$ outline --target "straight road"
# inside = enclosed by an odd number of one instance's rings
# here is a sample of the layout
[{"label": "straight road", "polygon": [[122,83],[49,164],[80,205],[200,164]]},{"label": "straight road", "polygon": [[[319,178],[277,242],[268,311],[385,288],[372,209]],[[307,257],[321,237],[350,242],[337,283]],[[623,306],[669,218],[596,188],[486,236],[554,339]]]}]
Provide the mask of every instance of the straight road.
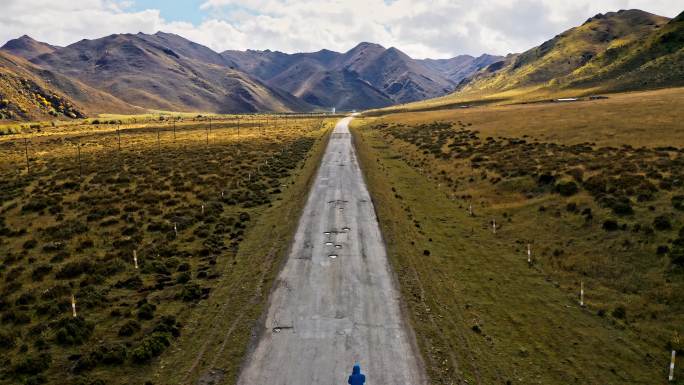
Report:
[{"label": "straight road", "polygon": [[420,385],[428,383],[410,330],[401,315],[399,293],[395,287],[375,212],[357,160],[348,126],[352,118],[344,118],[335,127],[298,226],[290,253],[271,295],[263,333],[247,360],[238,381],[239,385],[331,385],[346,384],[354,362],[359,362],[367,379],[366,385]]}]

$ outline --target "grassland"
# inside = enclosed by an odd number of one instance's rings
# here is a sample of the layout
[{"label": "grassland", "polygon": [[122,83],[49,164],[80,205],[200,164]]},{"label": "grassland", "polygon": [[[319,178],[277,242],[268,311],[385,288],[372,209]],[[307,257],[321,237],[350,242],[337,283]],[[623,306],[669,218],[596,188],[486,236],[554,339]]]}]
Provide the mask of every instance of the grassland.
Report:
[{"label": "grassland", "polygon": [[[383,109],[367,111],[364,115],[369,116],[380,116],[408,112],[426,112],[430,113],[444,110],[447,114],[454,109],[464,110],[474,109],[476,115],[479,107],[519,105],[531,108],[538,107],[535,112],[541,112],[546,109],[545,103],[560,98],[582,98],[578,108],[586,109],[590,112],[595,112],[602,116],[614,114],[618,111],[642,118],[647,117],[646,123],[655,122],[658,118],[657,112],[668,111],[670,105],[681,106],[681,99],[684,94],[684,87],[657,90],[614,93],[604,94],[609,99],[588,100],[589,96],[600,94],[601,90],[594,88],[582,88],[558,90],[546,90],[534,88],[523,88],[495,93],[478,91],[456,93],[442,97],[413,103],[394,106]],[[585,114],[584,116],[576,115],[580,122],[593,119],[593,115]],[[624,106],[634,107],[635,111],[620,109]],[[526,117],[514,118],[513,113],[509,116],[519,122]],[[598,108],[592,108],[592,104],[597,104]],[[510,108],[503,111],[515,111]],[[602,104],[609,104],[604,109]],[[645,113],[644,110],[655,113]],[[534,123],[531,118],[529,123]]]},{"label": "grassland", "polygon": [[[121,129],[85,126],[33,133],[25,139],[6,135],[0,142],[0,279],[0,383],[106,384],[185,383],[202,378],[232,382],[251,337],[251,332],[278,268],[326,140],[331,121],[304,118],[275,121],[253,119],[242,124],[239,136],[235,124],[215,124],[210,131],[208,122],[194,121],[174,127],[166,121]],[[75,298],[77,317],[72,316],[71,297]]]},{"label": "grassland", "polygon": [[318,114],[230,114],[196,113],[161,111],[152,111],[148,113],[128,115],[116,114],[101,114],[96,117],[90,118],[66,120],[50,120],[26,122],[6,121],[0,120],[0,136],[25,135],[54,135],[58,133],[73,133],[111,131],[122,129],[143,128],[147,127],[176,128],[194,128],[212,125],[218,128],[236,128],[241,125],[256,125],[260,127],[271,125],[276,129],[279,123],[282,127],[290,125],[290,122],[296,123],[306,119],[311,119],[324,117],[333,118],[338,116]]},{"label": "grassland", "polygon": [[[681,120],[681,89],[614,96],[607,100],[578,103],[488,107],[388,115],[356,121],[354,131],[359,154],[398,279],[433,384],[569,384],[665,384],[671,349],[678,349],[681,357],[684,311],[684,195],[684,148]],[[682,383],[684,372],[679,363],[675,383]],[[579,288],[584,287],[584,306],[579,306]],[[527,263],[527,244],[531,247],[532,262]]]}]

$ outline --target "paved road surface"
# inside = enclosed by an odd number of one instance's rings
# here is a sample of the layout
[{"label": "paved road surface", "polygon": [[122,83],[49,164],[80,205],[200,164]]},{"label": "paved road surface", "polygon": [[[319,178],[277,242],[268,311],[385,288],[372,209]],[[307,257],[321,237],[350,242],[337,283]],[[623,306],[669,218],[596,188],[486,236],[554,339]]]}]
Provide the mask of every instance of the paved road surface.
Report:
[{"label": "paved road surface", "polygon": [[424,372],[400,312],[399,293],[395,288],[375,213],[357,161],[348,127],[351,118],[345,118],[337,124],[325,153],[297,230],[291,252],[272,293],[265,323],[265,331],[248,358],[238,381],[239,385],[331,385],[346,384],[354,362],[359,361],[369,385],[421,385],[426,383]]}]

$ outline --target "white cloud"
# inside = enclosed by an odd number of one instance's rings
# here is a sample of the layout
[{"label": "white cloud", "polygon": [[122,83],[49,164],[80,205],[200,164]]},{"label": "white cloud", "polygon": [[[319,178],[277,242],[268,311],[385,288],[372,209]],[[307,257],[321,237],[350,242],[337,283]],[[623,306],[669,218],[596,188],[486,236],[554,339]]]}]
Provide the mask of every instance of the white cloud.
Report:
[{"label": "white cloud", "polygon": [[0,16],[0,41],[26,34],[49,43],[64,45],[85,38],[95,38],[114,33],[152,33],[158,30],[176,33],[220,51],[227,49],[273,49],[287,52],[310,51],[325,48],[344,52],[361,41],[371,41],[387,46],[395,46],[415,57],[446,57],[464,53],[474,54],[518,52],[534,46],[597,13],[630,8],[638,8],[671,17],[681,12],[681,0],[579,0],[569,1],[547,0],[431,0],[427,1],[397,0],[207,0],[200,6],[207,18],[198,25],[185,22],[163,20],[158,10],[130,11],[130,4],[135,0],[73,0],[68,2],[41,0],[3,0],[3,10]]}]

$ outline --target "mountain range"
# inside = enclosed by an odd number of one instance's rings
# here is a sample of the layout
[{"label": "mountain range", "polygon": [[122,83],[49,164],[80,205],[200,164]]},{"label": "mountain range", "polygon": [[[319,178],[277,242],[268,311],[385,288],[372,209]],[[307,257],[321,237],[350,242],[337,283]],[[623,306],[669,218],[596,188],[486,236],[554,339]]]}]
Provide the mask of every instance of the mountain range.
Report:
[{"label": "mountain range", "polygon": [[[4,64],[0,66],[0,95],[6,102],[4,118],[37,119],[51,116],[72,116],[58,107],[67,102],[81,115],[103,112],[131,113],[146,110],[197,111],[222,113],[272,111],[277,112],[306,111],[336,108],[340,110],[376,108],[444,95],[452,91],[461,78],[499,59],[489,55],[478,58],[463,55],[456,61],[436,66],[430,62],[413,59],[396,48],[387,49],[377,44],[362,43],[345,53],[323,50],[318,52],[289,54],[270,51],[228,51],[219,53],[177,35],[160,32],[154,34],[116,34],[93,40],[82,40],[65,47],[54,46],[37,41],[26,35],[8,42],[0,50]],[[16,82],[8,82],[9,78],[29,80],[40,88],[23,86]],[[65,103],[44,104],[40,95],[47,95]]]},{"label": "mountain range", "polygon": [[292,54],[267,50],[226,51],[220,53],[176,35],[162,32],[152,34],[116,34],[93,40],[84,40],[62,47],[39,42],[26,35],[8,42],[0,50],[0,119],[26,120],[59,117],[79,117],[103,112],[132,113],[154,110],[227,113],[232,112],[280,112],[326,110],[362,110],[412,102],[448,95],[517,93],[544,90],[580,89],[610,91],[684,85],[684,15],[671,19],[638,10],[623,10],[594,16],[578,27],[572,28],[525,52],[504,56],[484,55],[477,57],[463,55],[448,59],[414,59],[397,49],[364,42],[344,53],[327,50]]}]

